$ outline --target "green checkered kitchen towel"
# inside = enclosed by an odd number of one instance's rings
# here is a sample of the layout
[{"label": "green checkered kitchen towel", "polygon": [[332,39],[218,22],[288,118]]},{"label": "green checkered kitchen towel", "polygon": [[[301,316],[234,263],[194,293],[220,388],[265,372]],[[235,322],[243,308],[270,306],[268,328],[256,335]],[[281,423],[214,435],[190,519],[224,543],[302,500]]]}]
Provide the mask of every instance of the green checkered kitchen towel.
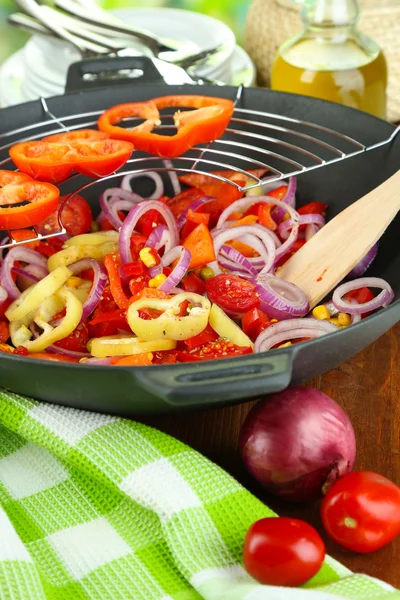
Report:
[{"label": "green checkered kitchen towel", "polygon": [[258,585],[245,571],[241,562],[241,551],[246,530],[254,521],[274,514],[221,469],[182,443],[154,429],[128,420],[44,404],[6,392],[0,392],[0,600],[109,600],[331,600],[335,598],[348,598],[356,600],[396,600],[400,594],[386,584],[362,575],[355,575],[329,557],[318,575],[301,590]]}]

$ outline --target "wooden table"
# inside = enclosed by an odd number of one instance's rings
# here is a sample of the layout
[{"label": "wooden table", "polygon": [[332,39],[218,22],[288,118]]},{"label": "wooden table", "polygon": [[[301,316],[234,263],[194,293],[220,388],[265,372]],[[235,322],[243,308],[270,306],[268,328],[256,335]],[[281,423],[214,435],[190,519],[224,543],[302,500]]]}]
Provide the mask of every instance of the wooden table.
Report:
[{"label": "wooden table", "polygon": [[[355,428],[358,446],[356,468],[379,472],[400,485],[400,373],[399,356],[400,324],[347,363],[308,383],[332,397],[347,411]],[[254,402],[207,412],[144,419],[145,422],[176,437],[202,453],[228,471],[263,501],[280,514],[302,518],[313,524],[322,534],[327,543],[328,552],[352,570],[374,576],[400,588],[400,536],[387,547],[371,555],[355,555],[342,550],[328,540],[321,530],[318,508],[318,504],[301,507],[290,505],[274,499],[253,482],[243,468],[238,454],[237,443],[240,427]]]}]

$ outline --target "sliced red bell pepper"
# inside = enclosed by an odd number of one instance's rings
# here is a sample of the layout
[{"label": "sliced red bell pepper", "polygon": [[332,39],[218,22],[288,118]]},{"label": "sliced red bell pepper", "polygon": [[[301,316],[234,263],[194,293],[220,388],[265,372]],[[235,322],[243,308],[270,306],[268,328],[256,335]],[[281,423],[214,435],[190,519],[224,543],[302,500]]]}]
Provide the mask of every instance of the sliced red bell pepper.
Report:
[{"label": "sliced red bell pepper", "polygon": [[111,364],[115,366],[145,366],[152,365],[152,353],[141,353],[136,355],[127,356],[117,359],[112,359]]},{"label": "sliced red bell pepper", "polygon": [[[157,156],[174,157],[179,156],[197,144],[213,141],[223,134],[232,116],[234,109],[234,103],[227,99],[195,95],[183,95],[179,96],[166,96],[153,99],[146,102],[139,102],[117,105],[105,111],[98,120],[98,128],[116,139],[129,141],[134,144],[135,148]],[[178,110],[173,117],[177,133],[171,136],[162,135],[152,132],[160,123],[160,110],[171,107],[180,108],[191,108],[196,110],[182,112]],[[136,127],[127,129],[116,125],[126,118],[135,116],[146,120]]]},{"label": "sliced red bell pepper", "polygon": [[[212,171],[210,175],[208,175],[197,173],[187,173],[183,175],[179,176],[179,181],[191,187],[203,189],[202,185],[207,185],[212,184],[216,181],[215,176],[219,177],[223,177],[227,179],[231,179],[237,177],[238,174],[237,171],[231,170],[219,170],[215,171]],[[267,173],[268,169],[254,169],[248,171],[248,173],[254,175],[257,179],[261,179]],[[287,186],[284,187],[287,189]]]},{"label": "sliced red bell pepper", "polygon": [[136,297],[140,292],[148,287],[149,280],[151,279],[149,275],[145,273],[136,277],[133,277],[129,282],[129,289],[132,296],[132,297]]},{"label": "sliced red bell pepper", "polygon": [[91,177],[103,177],[112,173],[124,165],[131,155],[133,147],[129,142],[107,139],[103,140],[87,141],[79,139],[75,141],[57,143],[46,141],[33,141],[16,144],[10,148],[9,153],[15,165],[23,172],[37,179],[49,182],[60,182],[69,177],[73,171]]},{"label": "sliced red bell pepper", "polygon": [[[13,178],[13,174],[9,172],[0,171],[0,206],[0,229],[10,230],[19,229],[23,229],[39,223],[56,210],[60,193],[58,189],[53,185],[39,181],[35,181],[29,177],[24,179],[20,173],[15,173],[15,178]],[[27,202],[27,204],[14,206],[23,202]]]},{"label": "sliced red bell pepper", "polygon": [[191,261],[189,266],[189,270],[195,269],[206,265],[216,259],[214,249],[213,239],[208,228],[201,222],[189,235],[189,236],[182,241],[182,245],[191,252]]},{"label": "sliced red bell pepper", "polygon": [[123,265],[120,266],[120,276],[127,278],[131,278],[139,276],[144,274],[146,269],[144,263],[141,261],[134,261],[134,262]]},{"label": "sliced red bell pepper", "polygon": [[218,339],[219,335],[214,331],[210,325],[207,325],[203,332],[195,336],[184,341],[184,343],[187,347],[189,351],[193,350],[193,349],[208,343],[213,342]]},{"label": "sliced red bell pepper", "polygon": [[171,211],[177,220],[181,215],[193,202],[207,195],[200,189],[189,189],[181,192],[177,195],[167,200],[166,203],[168,207]]},{"label": "sliced red bell pepper", "polygon": [[316,201],[307,204],[297,209],[297,211],[300,215],[317,214],[324,216],[326,216],[326,212],[328,208],[328,204],[327,204],[320,202]]},{"label": "sliced red bell pepper", "polygon": [[131,330],[126,320],[126,311],[121,309],[116,309],[103,312],[96,310],[94,317],[89,323],[89,329],[90,337],[100,337],[112,335],[116,335],[120,330],[123,331],[130,332]]},{"label": "sliced red bell pepper", "polygon": [[198,212],[194,212],[191,210],[189,210],[187,215],[186,222],[182,229],[181,236],[183,239],[187,237],[201,222],[208,227],[210,219],[210,215],[206,213]]},{"label": "sliced red bell pepper", "polygon": [[119,308],[123,309],[127,308],[129,304],[129,300],[123,289],[118,267],[120,266],[120,262],[115,254],[111,254],[105,256],[104,264],[107,270],[109,278],[111,292],[114,299]]},{"label": "sliced red bell pepper", "polygon": [[276,265],[277,267],[281,266],[287,262],[291,256],[297,252],[306,242],[306,240],[302,239],[297,239],[289,251],[278,260]]},{"label": "sliced red bell pepper", "polygon": [[270,317],[265,313],[258,308],[254,308],[245,313],[242,318],[242,328],[245,333],[254,341],[262,331],[268,327],[272,324]]},{"label": "sliced red bell pepper", "polygon": [[6,343],[9,338],[9,327],[8,322],[4,320],[0,320],[0,343]]}]

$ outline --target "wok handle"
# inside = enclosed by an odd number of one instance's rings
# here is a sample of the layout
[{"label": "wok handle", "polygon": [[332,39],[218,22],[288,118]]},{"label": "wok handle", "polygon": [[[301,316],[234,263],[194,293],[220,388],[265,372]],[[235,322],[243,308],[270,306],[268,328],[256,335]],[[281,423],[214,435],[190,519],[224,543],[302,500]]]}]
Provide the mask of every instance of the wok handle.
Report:
[{"label": "wok handle", "polygon": [[292,352],[281,352],[269,357],[262,355],[254,355],[240,359],[229,359],[171,365],[166,365],[162,368],[145,368],[135,369],[135,376],[144,388],[162,398],[168,403],[175,406],[188,407],[193,404],[202,403],[211,405],[214,398],[219,403],[252,398],[280,391],[286,388],[290,384],[292,373]]},{"label": "wok handle", "polygon": [[131,83],[165,83],[164,79],[150,58],[145,56],[135,56],[131,57],[117,57],[88,59],[74,63],[70,66],[68,71],[65,92],[74,92],[105,87]]}]

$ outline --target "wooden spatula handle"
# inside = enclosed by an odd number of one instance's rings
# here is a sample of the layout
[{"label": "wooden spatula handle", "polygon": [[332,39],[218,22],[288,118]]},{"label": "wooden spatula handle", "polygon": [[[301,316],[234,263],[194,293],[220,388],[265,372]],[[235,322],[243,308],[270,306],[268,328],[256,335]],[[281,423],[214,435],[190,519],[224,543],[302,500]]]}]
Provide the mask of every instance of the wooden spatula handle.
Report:
[{"label": "wooden spatula handle", "polygon": [[391,178],[359,200],[351,205],[330,221],[278,270],[277,276],[300,287],[307,295],[312,308],[341,282],[344,278],[365,255],[380,238],[400,209],[400,170]]}]

